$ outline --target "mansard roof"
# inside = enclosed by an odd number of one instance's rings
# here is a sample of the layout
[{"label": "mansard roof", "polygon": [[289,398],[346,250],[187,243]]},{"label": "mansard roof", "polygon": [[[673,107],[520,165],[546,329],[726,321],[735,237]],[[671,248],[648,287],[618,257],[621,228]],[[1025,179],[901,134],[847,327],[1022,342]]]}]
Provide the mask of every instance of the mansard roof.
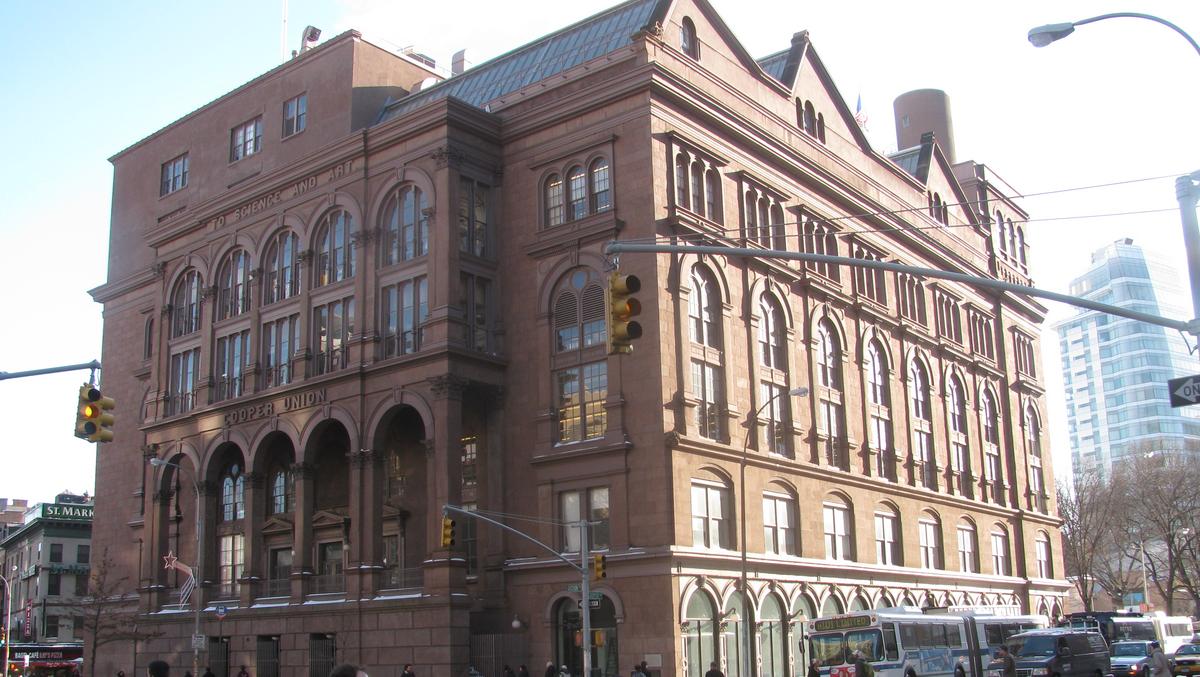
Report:
[{"label": "mansard roof", "polygon": [[426,104],[451,97],[479,107],[490,101],[609,53],[631,42],[633,35],[653,24],[655,19],[662,16],[666,8],[663,0],[629,0],[623,3],[511,51],[428,88],[387,104],[379,116],[379,122],[387,121]]}]

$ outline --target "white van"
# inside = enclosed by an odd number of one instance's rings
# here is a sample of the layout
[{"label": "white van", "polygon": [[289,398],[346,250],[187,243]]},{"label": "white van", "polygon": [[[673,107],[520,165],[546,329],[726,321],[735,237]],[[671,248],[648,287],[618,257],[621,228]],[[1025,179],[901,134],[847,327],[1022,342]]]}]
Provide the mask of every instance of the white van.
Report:
[{"label": "white van", "polygon": [[1193,635],[1191,618],[1184,616],[1167,616],[1161,612],[1156,612],[1150,615],[1154,625],[1155,632],[1165,654],[1172,657],[1180,646],[1191,641]]}]

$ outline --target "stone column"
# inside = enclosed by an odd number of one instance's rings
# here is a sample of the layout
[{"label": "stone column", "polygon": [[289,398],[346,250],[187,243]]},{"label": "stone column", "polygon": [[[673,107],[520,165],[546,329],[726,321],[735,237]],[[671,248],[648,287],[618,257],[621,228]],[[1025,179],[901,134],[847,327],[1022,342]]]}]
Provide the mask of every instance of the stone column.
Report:
[{"label": "stone column", "polygon": [[314,499],[314,467],[306,463],[296,463],[292,468],[294,483],[295,502],[294,511],[292,591],[292,600],[302,600],[307,590],[307,582],[313,572],[313,557],[312,546],[313,536],[312,523]]},{"label": "stone column", "polygon": [[266,494],[264,477],[260,472],[247,473],[244,493],[245,511],[243,530],[244,565],[240,582],[240,597],[239,604],[244,608],[248,607],[262,591],[261,584],[266,578],[263,562],[263,542],[261,531],[265,518]]},{"label": "stone column", "polygon": [[351,481],[357,489],[349,494],[355,498],[349,507],[351,522],[349,552],[346,560],[347,594],[357,594],[359,599],[373,594],[377,586],[378,573],[382,571],[381,557],[382,509],[380,492],[376,479],[381,469],[382,454],[372,449],[362,449],[350,454]]},{"label": "stone column", "polygon": [[172,491],[156,490],[152,492],[150,509],[148,513],[151,521],[150,528],[147,532],[148,538],[143,554],[144,562],[145,580],[139,582],[139,590],[141,591],[142,611],[157,612],[168,601],[169,595],[166,585],[166,572],[163,558],[171,548],[170,541],[170,508],[174,495]]},{"label": "stone column", "polygon": [[[460,552],[453,548],[447,549],[441,546],[441,521],[445,504],[459,505],[461,501],[461,471],[462,399],[468,382],[460,377],[446,375],[428,379],[433,401],[434,434],[428,441],[426,471],[427,490],[426,499],[426,549],[428,553],[424,576],[425,594],[444,595],[464,587],[466,567]],[[461,523],[464,517],[451,515],[453,519]]]}]

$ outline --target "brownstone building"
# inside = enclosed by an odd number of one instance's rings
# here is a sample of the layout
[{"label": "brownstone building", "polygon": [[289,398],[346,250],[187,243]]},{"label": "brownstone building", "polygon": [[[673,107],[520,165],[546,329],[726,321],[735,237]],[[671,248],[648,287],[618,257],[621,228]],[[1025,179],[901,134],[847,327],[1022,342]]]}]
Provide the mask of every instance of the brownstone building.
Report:
[{"label": "brownstone building", "polygon": [[397,675],[405,662],[432,677],[552,660],[580,674],[578,574],[546,552],[498,529],[460,519],[457,546],[440,547],[442,505],[461,505],[526,531],[565,554],[582,549],[572,521],[594,520],[590,548],[607,553],[608,573],[592,611],[595,668],[611,676],[644,659],[657,676],[701,675],[717,659],[730,677],[802,675],[804,617],[895,604],[1001,603],[1054,614],[1065,594],[1036,359],[1042,307],[1030,298],[848,266],[684,254],[622,256],[620,268],[641,277],[644,333],[631,355],[607,355],[604,244],[613,239],[731,245],[854,256],[1028,282],[1021,209],[986,165],[958,162],[938,144],[950,127],[902,114],[899,127],[919,140],[890,159],[869,147],[805,32],[778,54],[752,59],[705,0],[632,0],[448,79],[418,56],[391,53],[346,32],[253,80],[112,157],[115,173],[109,281],[92,293],[105,306],[104,391],[122,406],[114,441],[99,454],[94,538],[130,579],[129,602],[161,636],[130,646],[101,646],[99,672],[137,674],[153,656],[190,667],[193,601],[180,605],[181,574],[162,568],[168,551],[199,568],[204,662],[223,677],[245,664],[253,676],[325,674],[334,661],[360,662],[374,675]]}]

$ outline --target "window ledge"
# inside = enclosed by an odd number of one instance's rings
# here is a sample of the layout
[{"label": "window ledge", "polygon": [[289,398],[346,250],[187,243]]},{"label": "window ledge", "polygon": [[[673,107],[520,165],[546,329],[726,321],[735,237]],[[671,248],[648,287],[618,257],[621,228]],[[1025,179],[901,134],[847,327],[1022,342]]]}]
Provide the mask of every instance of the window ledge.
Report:
[{"label": "window ledge", "polygon": [[625,223],[616,217],[615,209],[611,208],[605,211],[559,225],[542,228],[537,234],[537,238],[534,243],[525,247],[525,253],[532,257],[541,257],[555,252],[563,247],[607,239],[613,239],[624,229]]}]

